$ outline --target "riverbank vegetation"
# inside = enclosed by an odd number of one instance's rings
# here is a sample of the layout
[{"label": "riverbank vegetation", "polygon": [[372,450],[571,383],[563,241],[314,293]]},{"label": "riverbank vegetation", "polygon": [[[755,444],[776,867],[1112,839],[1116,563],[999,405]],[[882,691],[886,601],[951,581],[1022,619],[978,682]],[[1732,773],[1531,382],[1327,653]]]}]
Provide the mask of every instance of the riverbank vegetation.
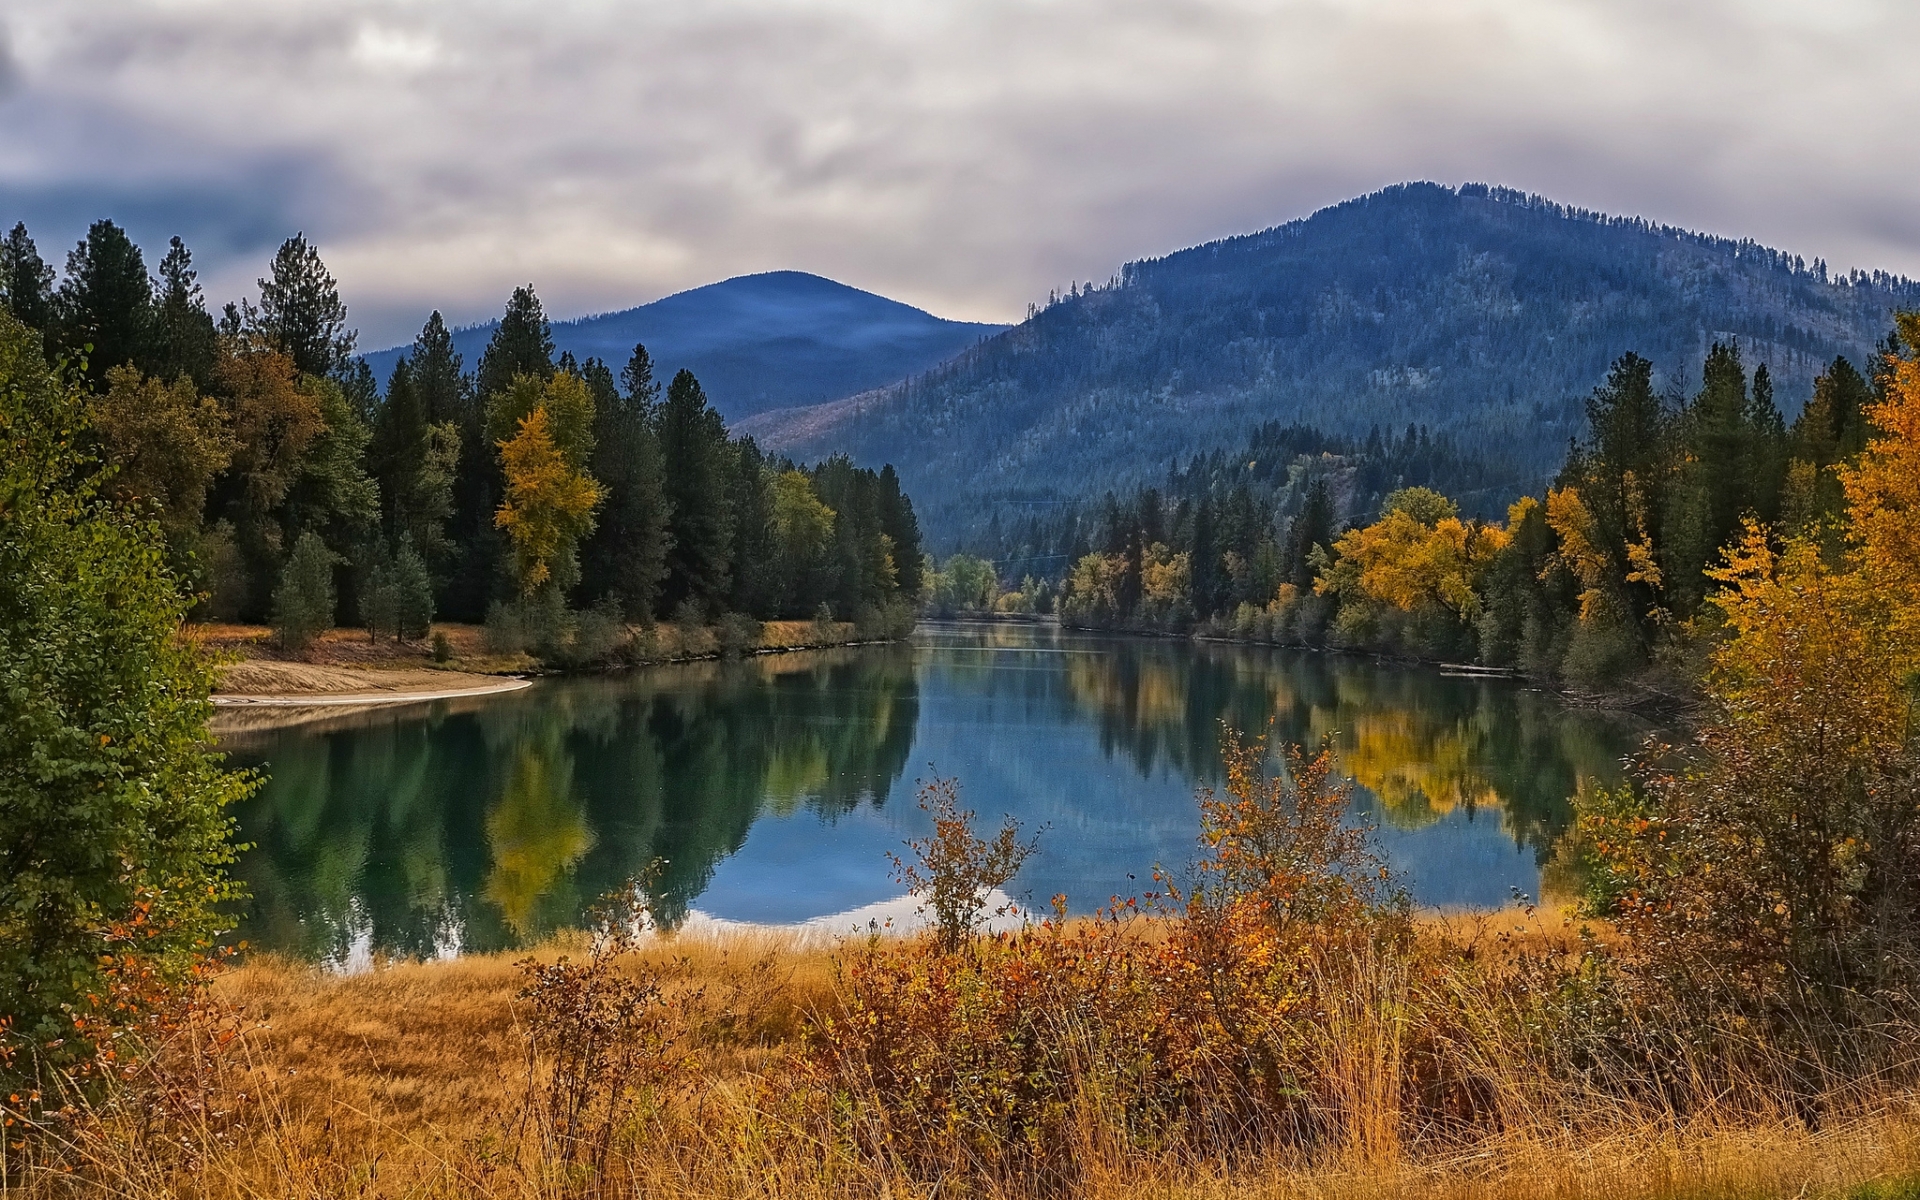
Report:
[{"label": "riverbank vegetation", "polygon": [[615,891],[582,935],[525,959],[391,965],[345,980],[267,961],[162,997],[120,1045],[110,1083],[51,1072],[15,1041],[12,1070],[38,1070],[28,1101],[10,1100],[9,1171],[36,1195],[765,1195],[1166,1195],[1750,1197],[1911,1195],[1920,1163],[1913,1103],[1920,1081],[1919,753],[1912,718],[1920,636],[1920,360],[1896,361],[1863,451],[1835,475],[1843,498],[1833,526],[1799,530],[1748,523],[1708,599],[1726,632],[1707,653],[1698,732],[1684,748],[1652,747],[1629,784],[1576,799],[1580,902],[1566,920],[1528,910],[1449,920],[1417,915],[1364,827],[1354,825],[1332,755],[1223,732],[1223,786],[1203,791],[1194,866],[1153,872],[1153,890],[1076,919],[1058,897],[1051,916],[990,933],[988,882],[1007,882],[1028,844],[1012,826],[985,838],[952,782],[922,791],[934,828],[897,867],[928,907],[930,931],[858,938],[821,949],[647,934],[655,883]]},{"label": "riverbank vegetation", "polygon": [[[1587,402],[1587,429],[1550,487],[1513,502],[1499,521],[1450,446],[1416,430],[1366,446],[1315,449],[1309,431],[1263,430],[1241,455],[1198,459],[1167,483],[1122,500],[1109,496],[1095,520],[1075,513],[1049,527],[1037,519],[1021,538],[1000,535],[998,549],[1020,582],[964,556],[941,566],[934,591],[953,611],[1056,611],[1064,622],[1085,627],[1186,632],[1258,642],[1337,647],[1506,669],[1588,687],[1633,680],[1671,689],[1690,687],[1721,622],[1710,596],[1729,583],[1717,573],[1743,553],[1746,521],[1818,545],[1828,558],[1839,551],[1843,483],[1875,429],[1868,413],[1886,408],[1920,326],[1904,316],[1866,374],[1842,357],[1829,364],[1791,428],[1782,420],[1764,364],[1749,374],[1735,345],[1714,345],[1691,397],[1655,393],[1653,363],[1625,354]],[[1030,569],[1051,559],[1054,573]]]},{"label": "riverbank vegetation", "polygon": [[[1700,402],[1725,422],[1693,440],[1657,511],[1687,517],[1644,537],[1633,467],[1618,474],[1626,539],[1612,568],[1596,513],[1614,493],[1572,474],[1539,505],[1577,622],[1603,625],[1649,588],[1671,621],[1716,629],[1696,644],[1702,706],[1689,745],[1651,748],[1627,785],[1581,795],[1569,843],[1582,898],[1566,922],[1529,911],[1451,922],[1420,918],[1350,806],[1331,753],[1224,728],[1222,785],[1202,791],[1194,865],[1153,868],[1151,890],[1075,919],[1064,896],[1023,927],[989,933],[986,920],[1029,845],[1012,825],[984,838],[951,781],[922,792],[934,830],[895,865],[927,906],[932,932],[856,938],[825,949],[707,945],[668,934],[697,883],[679,854],[631,863],[585,932],[528,959],[385,966],[344,981],[265,961],[211,979],[232,846],[224,809],[251,788],[207,743],[209,669],[175,634],[183,610],[166,525],[136,497],[115,497],[91,457],[90,399],[44,365],[25,327],[0,315],[0,470],[0,730],[0,994],[5,1186],[37,1196],[745,1196],[1404,1195],[1621,1197],[1912,1195],[1919,1166],[1920,746],[1912,720],[1920,662],[1920,356],[1896,352],[1861,415],[1858,452],[1817,468],[1787,456],[1773,523],[1752,496],[1723,507],[1720,487],[1758,487],[1762,449],[1784,438],[1749,391]],[[579,376],[514,382],[525,478],[502,485],[520,606],[553,592],[590,491]],[[1403,495],[1318,572],[1315,596],[1346,604],[1336,572],[1351,561],[1363,599],[1420,594],[1458,617],[1467,599],[1450,581],[1528,538],[1525,513],[1497,532],[1467,523],[1432,492]],[[537,929],[543,876],[588,852],[584,831],[516,816],[572,793],[556,736],[499,740],[515,757],[500,829],[499,911]],[[705,736],[713,762],[765,751],[749,738]],[[827,721],[819,736],[844,738],[912,723]],[[890,780],[893,748],[853,747]],[[801,503],[793,519],[824,539],[825,520]],[[759,805],[778,762],[738,795]],[[1611,386],[1631,400],[1631,361]],[[359,765],[388,786],[386,761]]]},{"label": "riverbank vegetation", "polygon": [[356,337],[332,276],[304,236],[287,240],[261,281],[259,298],[209,313],[187,248],[175,238],[153,278],[124,230],[101,220],[71,253],[59,282],[22,225],[0,242],[0,296],[39,356],[68,364],[84,396],[85,449],[111,468],[101,487],[154,520],[165,534],[167,567],[196,595],[190,619],[271,623],[281,644],[296,652],[335,624],[364,626],[375,637],[418,643],[436,618],[488,625],[502,642],[556,664],[575,664],[625,644],[625,625],[714,625],[728,644],[753,642],[746,623],[779,620],[856,623],[872,637],[903,629],[921,589],[921,548],[912,506],[891,467],[875,472],[834,457],[808,468],[763,455],[750,438],[732,437],[690,372],[661,385],[643,345],[621,366],[555,354],[547,320],[531,287],[516,290],[480,361],[468,369],[437,312],[382,386],[354,353]]}]

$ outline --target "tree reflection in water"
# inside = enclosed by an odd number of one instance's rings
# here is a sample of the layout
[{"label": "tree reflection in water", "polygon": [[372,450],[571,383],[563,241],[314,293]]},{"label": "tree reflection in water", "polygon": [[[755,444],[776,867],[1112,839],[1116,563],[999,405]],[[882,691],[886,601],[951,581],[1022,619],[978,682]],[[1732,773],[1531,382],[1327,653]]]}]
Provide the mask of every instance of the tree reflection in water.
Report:
[{"label": "tree reflection in water", "polygon": [[330,723],[228,737],[235,762],[265,765],[271,781],[238,815],[243,839],[253,845],[238,865],[254,896],[242,934],[253,942],[313,957],[345,960],[356,937],[387,953],[421,955],[522,945],[574,919],[587,902],[660,864],[653,887],[655,908],[669,921],[683,915],[722,857],[737,849],[763,808],[806,809],[830,819],[859,804],[880,804],[904,770],[915,724],[916,694],[910,649],[891,647],[708,664],[542,685],[510,701],[379,711]]},{"label": "tree reflection in water", "polygon": [[736,900],[747,878],[769,912],[792,902],[847,907],[886,895],[884,851],[914,829],[907,764],[960,776],[969,808],[1051,827],[1025,880],[1041,898],[1063,889],[1083,908],[1144,880],[1156,860],[1177,866],[1193,847],[1193,787],[1218,781],[1220,723],[1308,744],[1329,737],[1383,830],[1389,851],[1419,865],[1431,901],[1491,902],[1506,894],[1482,864],[1510,873],[1515,847],[1524,848],[1528,884],[1568,823],[1568,796],[1614,778],[1641,735],[1634,723],[1572,708],[1509,681],[1458,678],[1351,657],[1175,641],[1068,635],[1043,626],[965,625],[928,627],[914,643],[546,682],[510,697],[364,714],[227,739],[237,762],[265,764],[272,780],[237,816],[250,849],[239,866],[255,897],[241,935],[256,943],[332,960],[373,950],[416,956],[523,945],[570,921],[603,892],[651,872],[654,909],[667,921],[682,918],[764,818],[770,831],[727,869]]}]

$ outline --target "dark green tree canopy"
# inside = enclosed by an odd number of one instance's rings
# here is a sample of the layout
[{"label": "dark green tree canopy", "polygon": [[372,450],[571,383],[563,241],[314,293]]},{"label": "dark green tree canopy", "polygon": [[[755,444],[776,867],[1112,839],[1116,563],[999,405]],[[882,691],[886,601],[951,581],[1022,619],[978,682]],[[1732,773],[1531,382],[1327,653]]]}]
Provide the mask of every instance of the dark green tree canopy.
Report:
[{"label": "dark green tree canopy", "polygon": [[461,356],[454,350],[451,333],[437,309],[431,315],[413,344],[411,353],[412,367],[411,381],[418,394],[423,420],[429,424],[450,421],[464,424],[470,409],[469,388]]},{"label": "dark green tree canopy", "polygon": [[46,331],[53,319],[55,271],[41,257],[24,223],[17,223],[0,242],[0,292],[9,311],[23,324],[35,330]]},{"label": "dark green tree canopy", "polygon": [[717,611],[730,594],[733,529],[731,470],[735,461],[720,414],[711,407],[696,377],[682,368],[670,383],[657,422],[669,515],[668,579],[664,601],[670,610],[687,601],[707,611]]},{"label": "dark green tree canopy", "polygon": [[506,389],[517,375],[532,375],[544,379],[555,371],[554,348],[549,324],[540,302],[531,285],[514,289],[500,322],[482,355],[478,368],[475,390],[482,401]]},{"label": "dark green tree canopy", "polygon": [[290,356],[301,373],[318,376],[332,375],[344,369],[351,358],[356,336],[347,326],[347,310],[339,295],[337,283],[303,233],[298,233],[282,245],[272,260],[269,276],[260,280],[260,307],[252,322],[254,331],[267,344]]},{"label": "dark green tree canopy", "polygon": [[107,370],[130,363],[145,369],[152,367],[153,293],[141,252],[122,229],[109,219],[93,223],[85,239],[69,254],[65,276],[55,300],[61,345],[73,352],[91,344],[85,376],[95,389],[104,387]]},{"label": "dark green tree canopy", "polygon": [[215,323],[207,310],[190,253],[181,238],[173,237],[159,268],[159,286],[155,295],[153,373],[168,381],[185,375],[202,393],[212,388],[217,352]]}]

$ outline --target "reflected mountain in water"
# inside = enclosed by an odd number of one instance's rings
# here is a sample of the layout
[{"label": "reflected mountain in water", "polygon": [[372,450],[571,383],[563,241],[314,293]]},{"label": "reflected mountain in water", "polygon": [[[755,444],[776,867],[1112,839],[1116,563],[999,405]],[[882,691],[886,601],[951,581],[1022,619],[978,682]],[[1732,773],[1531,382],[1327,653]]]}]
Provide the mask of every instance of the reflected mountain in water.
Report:
[{"label": "reflected mountain in water", "polygon": [[899,896],[885,856],[925,823],[911,799],[917,780],[934,773],[959,777],[965,803],[991,819],[1006,811],[1042,832],[1041,850],[1013,890],[1041,903],[1062,891],[1082,910],[1144,889],[1156,862],[1178,868],[1191,857],[1197,825],[1193,789],[1218,782],[1221,722],[1311,744],[1327,737],[1361,788],[1358,807],[1380,824],[1383,845],[1426,904],[1486,905],[1539,885],[1539,866],[1568,822],[1568,795],[1615,778],[1641,731],[1630,724],[1500,680],[1461,679],[1354,658],[1256,648],[1071,634],[1036,625],[927,626],[910,644],[652,669],[619,676],[543,681],[527,691],[485,700],[362,713],[318,724],[234,735],[227,744],[237,763],[264,766],[271,781],[236,814],[249,849],[238,868],[255,896],[240,933],[253,943],[344,963],[378,952],[423,956],[523,945],[576,920],[598,896],[654,869],[653,905],[669,921],[698,910],[716,920],[795,924],[883,904]]}]

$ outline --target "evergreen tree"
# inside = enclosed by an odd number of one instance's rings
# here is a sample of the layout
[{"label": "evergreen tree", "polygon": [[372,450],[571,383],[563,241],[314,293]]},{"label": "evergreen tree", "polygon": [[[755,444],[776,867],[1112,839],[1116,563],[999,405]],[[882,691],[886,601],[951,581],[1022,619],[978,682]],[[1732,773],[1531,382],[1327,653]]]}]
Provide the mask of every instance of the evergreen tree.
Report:
[{"label": "evergreen tree", "polygon": [[482,402],[506,389],[517,375],[532,375],[544,382],[555,370],[553,343],[549,323],[533,287],[529,285],[513,290],[502,319],[495,329],[479,362],[475,389]]},{"label": "evergreen tree", "polygon": [[371,367],[364,358],[356,357],[335,377],[355,414],[362,422],[371,426],[377,415],[382,400],[379,386],[373,375]]},{"label": "evergreen tree", "polygon": [[[506,391],[518,375],[528,375],[542,384],[553,374],[553,347],[548,323],[531,285],[514,290],[482,356],[471,388],[461,387],[461,441],[463,448],[455,489],[454,538],[461,550],[443,597],[442,608],[457,619],[480,620],[504,579],[507,547],[495,519],[501,498],[498,437],[490,437],[487,420],[489,399]],[[436,382],[459,378],[460,363],[442,323],[431,318],[414,350],[423,394],[430,413],[452,394]]]},{"label": "evergreen tree", "polygon": [[582,549],[583,593],[595,599],[611,595],[629,620],[649,621],[656,610],[661,582],[666,573],[668,511],[659,443],[653,427],[659,385],[653,380],[651,360],[644,347],[637,345],[622,378],[626,391],[614,387],[607,367],[590,359],[585,377],[596,398],[596,441],[591,470],[606,491],[597,529]]},{"label": "evergreen tree", "polygon": [[1592,517],[1597,535],[1596,549],[1605,556],[1605,579],[1594,583],[1609,596],[1617,618],[1633,622],[1636,635],[1641,635],[1640,623],[1663,602],[1659,588],[1629,561],[1629,547],[1659,547],[1665,544],[1660,518],[1666,508],[1671,438],[1663,406],[1652,385],[1652,363],[1631,352],[1615,361],[1605,384],[1594,391],[1587,402],[1589,441],[1573,446],[1560,476],[1560,487],[1575,487]]},{"label": "evergreen tree", "polygon": [[203,393],[213,388],[218,347],[214,321],[206,309],[189,250],[178,236],[171,238],[169,248],[160,265],[154,315],[152,373],[167,382],[185,376]]},{"label": "evergreen tree", "polygon": [[395,363],[383,399],[373,417],[367,456],[368,470],[380,487],[383,506],[383,523],[389,536],[397,538],[402,530],[410,528],[409,509],[414,480],[426,451],[427,424],[414,386],[410,361],[404,354]]},{"label": "evergreen tree", "polygon": [[1334,544],[1335,512],[1325,478],[1319,478],[1311,485],[1302,508],[1289,525],[1281,566],[1283,581],[1304,591],[1311,588],[1316,572],[1311,553],[1316,546],[1326,548]]},{"label": "evergreen tree", "polygon": [[85,376],[95,391],[104,388],[108,370],[131,363],[147,372],[152,365],[153,293],[140,250],[120,227],[106,219],[92,224],[85,239],[69,254],[65,276],[55,300],[60,346],[75,353],[90,345]]},{"label": "evergreen tree", "polygon": [[682,368],[671,382],[657,422],[668,511],[668,572],[661,594],[662,611],[673,612],[684,602],[709,613],[718,611],[730,596],[733,535],[732,479],[735,457],[720,415],[710,406],[696,378]]},{"label": "evergreen tree", "polygon": [[1865,446],[1870,431],[1865,411],[1875,398],[1868,383],[1845,357],[1836,357],[1825,372],[1816,378],[1812,395],[1793,425],[1791,439],[1793,456],[1823,468],[1856,457]]},{"label": "evergreen tree", "polygon": [[396,633],[401,641],[417,641],[429,635],[434,612],[433,589],[427,565],[415,550],[410,539],[403,537],[392,566]]},{"label": "evergreen tree", "polygon": [[1685,453],[1661,523],[1666,537],[1662,560],[1667,596],[1678,615],[1691,617],[1708,591],[1704,570],[1714,563],[1748,514],[1770,521],[1776,514],[1783,435],[1768,383],[1757,396],[1750,393],[1737,345],[1714,343],[1703,366],[1701,390],[1686,410],[1679,433]]},{"label": "evergreen tree", "polygon": [[356,334],[346,326],[347,310],[339,296],[337,284],[316,251],[300,232],[282,244],[271,262],[269,276],[260,280],[260,308],[247,313],[251,329],[265,344],[289,356],[300,373],[327,377],[345,369],[352,356]]},{"label": "evergreen tree", "polygon": [[472,430],[465,428],[472,409],[469,381],[464,374],[462,357],[454,350],[451,333],[437,309],[430,316],[411,348],[411,381],[418,397],[423,422],[430,425],[451,421],[461,424],[463,433],[478,433],[477,422]]},{"label": "evergreen tree", "polygon": [[637,343],[621,375],[621,384],[625,391],[630,404],[650,417],[654,406],[658,403],[661,386],[655,376],[655,367],[650,354],[644,344]]},{"label": "evergreen tree", "polygon": [[1190,561],[1192,602],[1195,617],[1204,620],[1220,610],[1223,590],[1221,564],[1222,553],[1216,529],[1214,508],[1211,496],[1202,496],[1195,510],[1190,551]]},{"label": "evergreen tree", "polygon": [[902,490],[896,469],[889,463],[882,468],[879,476],[880,494],[879,499],[882,530],[890,540],[898,593],[913,603],[924,592],[923,547],[920,531],[911,501]]},{"label": "evergreen tree", "polygon": [[744,436],[731,444],[732,458],[728,507],[733,519],[733,544],[729,553],[731,571],[729,607],[734,611],[759,616],[802,615],[778,611],[781,582],[777,568],[779,549],[775,532],[774,509],[767,464],[753,439]]},{"label": "evergreen tree", "polygon": [[43,261],[24,223],[17,223],[0,243],[0,295],[7,308],[20,323],[43,334],[54,321],[54,269]]},{"label": "evergreen tree", "polygon": [[332,628],[336,606],[333,569],[339,559],[315,533],[305,532],[297,540],[274,594],[274,626],[282,645],[295,652],[303,650],[321,633]]}]

